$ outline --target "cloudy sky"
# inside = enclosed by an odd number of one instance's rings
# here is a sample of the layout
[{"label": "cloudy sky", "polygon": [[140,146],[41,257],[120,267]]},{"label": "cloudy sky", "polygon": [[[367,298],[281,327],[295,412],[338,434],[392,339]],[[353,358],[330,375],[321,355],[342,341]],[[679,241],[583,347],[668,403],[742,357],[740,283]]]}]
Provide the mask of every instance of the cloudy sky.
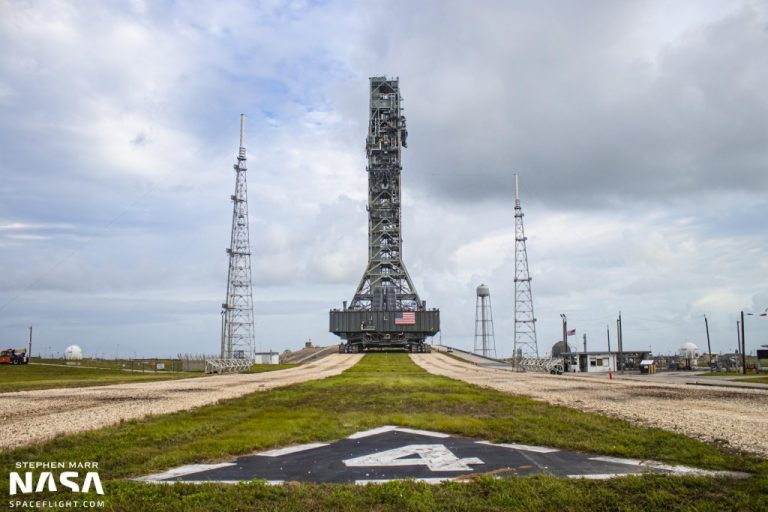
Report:
[{"label": "cloudy sky", "polygon": [[[404,157],[404,259],[422,297],[443,312],[442,343],[467,348],[473,345],[475,287],[483,281],[491,287],[498,354],[512,352],[514,248],[513,173],[520,173],[540,351],[544,354],[561,335],[560,312],[593,349],[604,348],[607,324],[615,342],[615,319],[622,310],[625,347],[670,352],[686,340],[705,346],[703,315],[709,316],[714,352],[735,350],[738,311],[759,312],[768,307],[768,9],[765,1],[588,2],[466,1],[65,2],[0,0],[0,317],[0,344],[21,345],[31,324],[39,350],[57,352],[76,342],[89,354],[145,356],[218,352],[220,307],[225,295],[232,194],[240,112],[246,113],[255,314],[258,348],[275,350],[336,341],[327,331],[328,310],[350,299],[366,264],[365,157],[368,76],[399,76],[410,134]],[[768,341],[768,317],[747,319],[747,342],[752,350]]]}]

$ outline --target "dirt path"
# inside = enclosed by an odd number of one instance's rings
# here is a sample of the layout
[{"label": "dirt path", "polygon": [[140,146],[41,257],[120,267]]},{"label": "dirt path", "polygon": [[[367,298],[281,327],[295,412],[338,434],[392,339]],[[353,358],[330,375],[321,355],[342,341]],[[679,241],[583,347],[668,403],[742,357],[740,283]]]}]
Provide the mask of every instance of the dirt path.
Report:
[{"label": "dirt path", "polygon": [[60,435],[100,428],[130,419],[185,410],[256,392],[336,375],[355,364],[362,356],[349,354],[334,354],[309,364],[284,370],[252,374],[234,374],[166,381],[146,382],[75,388],[66,388],[0,393],[0,422],[3,434],[0,438],[0,450],[45,441]]},{"label": "dirt path", "polygon": [[768,391],[641,382],[624,380],[598,380],[594,378],[565,375],[557,376],[543,374],[519,373],[470,365],[441,354],[412,354],[412,359],[420,366],[431,373],[506,392],[525,395],[551,403],[624,418],[636,424],[661,428],[710,442],[717,442],[768,458]]}]

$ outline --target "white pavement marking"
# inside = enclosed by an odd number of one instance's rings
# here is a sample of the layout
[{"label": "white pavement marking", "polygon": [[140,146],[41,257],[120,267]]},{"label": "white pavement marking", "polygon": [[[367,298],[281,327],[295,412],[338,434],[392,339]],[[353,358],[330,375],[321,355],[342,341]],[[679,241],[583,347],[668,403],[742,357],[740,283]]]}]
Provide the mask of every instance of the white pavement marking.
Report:
[{"label": "white pavement marking", "polygon": [[291,446],[283,448],[275,449],[263,452],[258,453],[254,454],[260,456],[273,457],[277,457],[285,455],[299,452],[313,449],[329,445],[331,443],[310,443],[307,444]]},{"label": "white pavement marking", "polygon": [[440,438],[446,438],[450,437],[450,434],[439,432],[394,426],[390,425],[386,425],[381,427],[355,433],[347,437],[349,439],[357,439],[393,431]]},{"label": "white pavement marking", "polygon": [[492,443],[488,441],[477,441],[476,444],[481,444],[493,446],[502,447],[518,450],[535,452],[540,453],[550,453],[557,452],[560,450],[554,448],[535,446],[519,444],[499,443]]},{"label": "white pavement marking", "polygon": [[605,480],[613,478],[635,475],[639,475],[643,473],[610,473],[606,474],[593,474],[571,475],[567,475],[568,478],[576,479],[577,478],[581,479],[598,480]]},{"label": "white pavement marking", "polygon": [[414,429],[398,427],[393,430],[400,432],[426,436],[441,438],[446,438],[450,437],[450,434],[432,431]]},{"label": "white pavement marking", "polygon": [[[403,479],[395,478],[397,479],[381,479],[359,480],[355,480],[355,485],[382,484],[393,481],[399,481]],[[435,485],[439,484],[443,482],[455,480],[452,478],[416,478],[412,481],[426,483]]]},{"label": "white pavement marking", "polygon": [[153,474],[133,479],[137,481],[161,481],[169,478],[173,478],[210,470],[233,466],[236,463],[220,463],[216,464],[194,464],[182,466],[172,469],[162,473]]},{"label": "white pavement marking", "polygon": [[386,425],[384,426],[368,430],[358,432],[354,433],[347,437],[349,439],[358,439],[379,434],[384,433],[398,429],[398,426]]},{"label": "white pavement marking", "polygon": [[727,471],[709,470],[677,465],[670,465],[655,461],[649,460],[627,459],[604,456],[598,457],[591,457],[590,460],[643,467],[669,472],[674,474],[700,476],[739,478],[748,478],[752,475],[748,473],[733,471]]},{"label": "white pavement marking", "polygon": [[[347,467],[398,467],[403,466],[426,465],[432,471],[473,471],[469,464],[485,464],[482,460],[475,458],[459,458],[443,445],[427,445],[414,444],[349,459],[343,461]],[[416,455],[416,457],[405,458],[410,455]]]}]

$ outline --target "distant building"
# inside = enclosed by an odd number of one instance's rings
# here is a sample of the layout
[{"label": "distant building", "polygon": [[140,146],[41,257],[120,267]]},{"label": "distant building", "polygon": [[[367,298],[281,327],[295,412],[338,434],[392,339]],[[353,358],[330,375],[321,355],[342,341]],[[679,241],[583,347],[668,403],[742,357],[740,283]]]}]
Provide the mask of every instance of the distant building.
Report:
[{"label": "distant building", "polygon": [[279,354],[276,352],[263,352],[261,353],[254,353],[254,360],[255,364],[279,364]]}]

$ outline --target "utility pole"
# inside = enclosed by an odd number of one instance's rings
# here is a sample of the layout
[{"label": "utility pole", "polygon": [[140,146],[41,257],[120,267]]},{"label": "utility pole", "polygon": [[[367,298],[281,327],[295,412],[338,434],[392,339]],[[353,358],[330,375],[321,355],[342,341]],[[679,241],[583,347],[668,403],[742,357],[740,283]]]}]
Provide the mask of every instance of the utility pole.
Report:
[{"label": "utility pole", "polygon": [[622,326],[621,311],[619,311],[619,315],[617,321],[617,335],[618,353],[618,363],[620,372],[623,376],[624,367],[623,348],[623,339]]},{"label": "utility pole", "polygon": [[28,362],[31,358],[32,354],[32,338],[33,328],[31,325],[29,328],[29,344],[27,358]]},{"label": "utility pole", "polygon": [[747,374],[746,359],[746,354],[745,331],[744,312],[742,309],[741,314],[741,332],[740,330],[741,338],[741,346],[742,358],[743,374],[745,375]]},{"label": "utility pole", "polygon": [[567,316],[564,314],[560,314],[562,321],[562,331],[563,349],[564,353],[569,351],[567,341]]},{"label": "utility pole", "polygon": [[606,325],[607,341],[608,351],[610,355],[611,349],[610,334],[609,325],[607,324]]},{"label": "utility pole", "polygon": [[220,341],[221,345],[220,352],[220,358],[224,359],[225,355],[225,317],[226,311],[222,308],[221,315],[221,330]]},{"label": "utility pole", "polygon": [[742,351],[741,350],[741,323],[738,319],[736,323],[737,325],[737,353]]},{"label": "utility pole", "polygon": [[715,371],[713,370],[712,361],[712,355],[710,337],[708,325],[708,320],[706,316],[707,315],[704,315],[705,327],[708,347],[710,371]]},{"label": "utility pole", "polygon": [[583,335],[583,338],[584,352],[586,355],[587,351],[587,336],[585,332]]}]

